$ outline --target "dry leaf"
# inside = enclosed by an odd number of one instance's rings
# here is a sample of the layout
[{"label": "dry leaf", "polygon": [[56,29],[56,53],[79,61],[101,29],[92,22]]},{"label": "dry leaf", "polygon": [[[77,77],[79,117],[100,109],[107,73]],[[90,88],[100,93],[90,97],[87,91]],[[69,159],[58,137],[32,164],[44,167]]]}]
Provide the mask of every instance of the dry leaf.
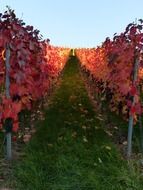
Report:
[{"label": "dry leaf", "polygon": [[105,131],[109,136],[113,136],[113,134],[109,131]]},{"label": "dry leaf", "polygon": [[59,141],[63,140],[63,136],[59,136],[61,137],[58,137],[58,141]]},{"label": "dry leaf", "polygon": [[83,124],[82,129],[86,130],[87,127],[84,125]]},{"label": "dry leaf", "polygon": [[102,158],[98,158],[99,163],[103,163],[101,159]]},{"label": "dry leaf", "polygon": [[98,116],[96,116],[97,119],[101,121],[105,120],[104,119]]},{"label": "dry leaf", "polygon": [[111,150],[111,147],[109,146],[105,146],[105,147],[107,150]]},{"label": "dry leaf", "polygon": [[127,145],[127,141],[125,141],[121,144],[126,145]]},{"label": "dry leaf", "polygon": [[72,133],[72,137],[74,138],[77,137],[77,132],[76,131]]},{"label": "dry leaf", "polygon": [[118,130],[118,127],[116,126],[114,126],[114,129]]},{"label": "dry leaf", "polygon": [[49,142],[48,147],[53,147],[53,144],[50,144]]},{"label": "dry leaf", "polygon": [[87,138],[84,136],[83,135],[83,140],[86,144],[88,142]]}]

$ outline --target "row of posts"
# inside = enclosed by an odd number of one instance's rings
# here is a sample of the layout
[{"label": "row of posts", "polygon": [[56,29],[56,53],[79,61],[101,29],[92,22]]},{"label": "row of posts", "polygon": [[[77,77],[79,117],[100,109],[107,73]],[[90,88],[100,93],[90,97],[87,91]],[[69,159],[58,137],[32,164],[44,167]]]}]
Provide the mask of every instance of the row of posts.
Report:
[{"label": "row of posts", "polygon": [[[6,74],[5,82],[6,96],[7,99],[11,98],[10,97],[10,78],[9,74],[10,70],[10,48],[8,44],[6,46],[5,56],[6,56],[5,62]],[[12,124],[10,120],[6,120],[8,121],[4,124],[8,125],[5,127],[7,128],[6,133],[6,158],[7,160],[11,160],[12,158],[12,147],[11,129]],[[132,144],[133,128],[133,115],[130,115],[129,118],[128,135],[128,142],[127,153],[127,157],[130,158],[132,151]],[[133,83],[134,84],[137,80],[137,75],[139,66],[139,62],[138,59],[136,59],[134,65]],[[135,97],[134,95],[132,102],[132,106],[134,106],[135,102]],[[72,54],[74,57],[75,53],[74,50],[73,48]]]}]

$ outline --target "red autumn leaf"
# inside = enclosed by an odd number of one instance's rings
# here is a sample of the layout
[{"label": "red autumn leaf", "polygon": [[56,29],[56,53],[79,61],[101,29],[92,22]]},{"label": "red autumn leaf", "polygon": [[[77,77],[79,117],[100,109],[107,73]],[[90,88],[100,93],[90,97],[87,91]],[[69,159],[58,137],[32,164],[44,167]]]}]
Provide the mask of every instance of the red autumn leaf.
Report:
[{"label": "red autumn leaf", "polygon": [[24,47],[24,43],[20,41],[16,43],[18,44],[16,45],[17,49],[18,50]]},{"label": "red autumn leaf", "polygon": [[142,110],[141,105],[142,104],[138,103],[135,105],[136,113],[140,115],[142,114]]},{"label": "red autumn leaf", "polygon": [[138,29],[134,26],[132,26],[130,30],[130,34],[132,35],[136,35],[135,34],[137,30]]},{"label": "red autumn leaf", "polygon": [[13,136],[12,139],[13,142],[16,142],[17,138],[16,136]]},{"label": "red autumn leaf", "polygon": [[4,39],[2,35],[0,35],[0,47],[4,47],[5,43]]},{"label": "red autumn leaf", "polygon": [[19,127],[19,126],[18,122],[14,122],[13,125],[12,131],[15,132],[17,132]]},{"label": "red autumn leaf", "polygon": [[132,86],[130,90],[130,95],[133,96],[138,93],[137,92],[136,86]]},{"label": "red autumn leaf", "polygon": [[5,97],[3,97],[2,104],[8,106],[6,107],[10,107],[10,106],[12,102],[12,100]]},{"label": "red autumn leaf", "polygon": [[130,114],[133,116],[136,112],[136,110],[135,106],[132,106],[130,110]]},{"label": "red autumn leaf", "polygon": [[130,100],[127,101],[127,106],[130,107],[132,106],[132,101]]},{"label": "red autumn leaf", "polygon": [[0,125],[0,131],[3,127],[3,124],[1,122]]},{"label": "red autumn leaf", "polygon": [[127,95],[129,91],[129,84],[127,83],[122,84],[121,82],[121,85],[119,89],[120,89],[120,93],[124,94],[122,95]]},{"label": "red autumn leaf", "polygon": [[18,31],[20,30],[21,26],[16,23],[13,23],[12,28],[13,30]]},{"label": "red autumn leaf", "polygon": [[10,93],[11,95],[16,94],[18,94],[18,84],[14,83],[10,85]]},{"label": "red autumn leaf", "polygon": [[26,87],[24,86],[20,86],[18,90],[18,92],[20,96],[27,95],[28,93],[28,91]]},{"label": "red autumn leaf", "polygon": [[22,108],[21,102],[13,102],[12,105],[12,110],[13,112],[18,114],[21,110]]},{"label": "red autumn leaf", "polygon": [[32,31],[33,30],[33,26],[29,26],[29,25],[25,28],[29,31]]},{"label": "red autumn leaf", "polygon": [[34,43],[31,41],[30,40],[29,49],[33,51],[34,49]]},{"label": "red autumn leaf", "polygon": [[15,120],[17,119],[17,113],[14,113],[11,108],[6,108],[3,112],[3,117],[4,119],[9,118],[11,118]]}]

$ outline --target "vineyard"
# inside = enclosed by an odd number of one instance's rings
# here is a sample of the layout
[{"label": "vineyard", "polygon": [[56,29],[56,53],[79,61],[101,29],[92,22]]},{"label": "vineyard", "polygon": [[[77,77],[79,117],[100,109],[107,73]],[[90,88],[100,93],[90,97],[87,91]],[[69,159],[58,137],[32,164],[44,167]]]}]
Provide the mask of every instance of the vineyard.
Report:
[{"label": "vineyard", "polygon": [[114,190],[143,190],[143,162],[142,158],[143,148],[143,119],[142,115],[143,111],[143,20],[129,24],[121,34],[115,34],[112,39],[108,38],[101,45],[96,48],[79,48],[73,49],[53,46],[49,39],[43,40],[42,36],[39,31],[32,26],[25,24],[23,20],[17,18],[14,11],[9,8],[4,13],[0,13],[0,126],[0,189],[15,190],[41,190],[93,190],[97,189]]}]

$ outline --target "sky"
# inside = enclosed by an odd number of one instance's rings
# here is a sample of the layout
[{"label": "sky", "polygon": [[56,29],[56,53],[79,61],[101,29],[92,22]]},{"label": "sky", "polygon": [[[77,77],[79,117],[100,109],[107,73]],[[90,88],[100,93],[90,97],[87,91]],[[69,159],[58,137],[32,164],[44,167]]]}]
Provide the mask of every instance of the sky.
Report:
[{"label": "sky", "polygon": [[0,12],[4,12],[6,9],[6,5],[10,6],[11,8],[15,10],[16,14],[19,18],[22,18],[27,25],[31,25],[40,31],[44,39],[49,38],[52,45],[68,47],[72,48],[79,47],[95,47],[102,44],[107,36],[108,37],[112,38],[115,33],[119,33],[123,32],[128,24],[138,19],[143,18],[143,0],[0,0]]}]

